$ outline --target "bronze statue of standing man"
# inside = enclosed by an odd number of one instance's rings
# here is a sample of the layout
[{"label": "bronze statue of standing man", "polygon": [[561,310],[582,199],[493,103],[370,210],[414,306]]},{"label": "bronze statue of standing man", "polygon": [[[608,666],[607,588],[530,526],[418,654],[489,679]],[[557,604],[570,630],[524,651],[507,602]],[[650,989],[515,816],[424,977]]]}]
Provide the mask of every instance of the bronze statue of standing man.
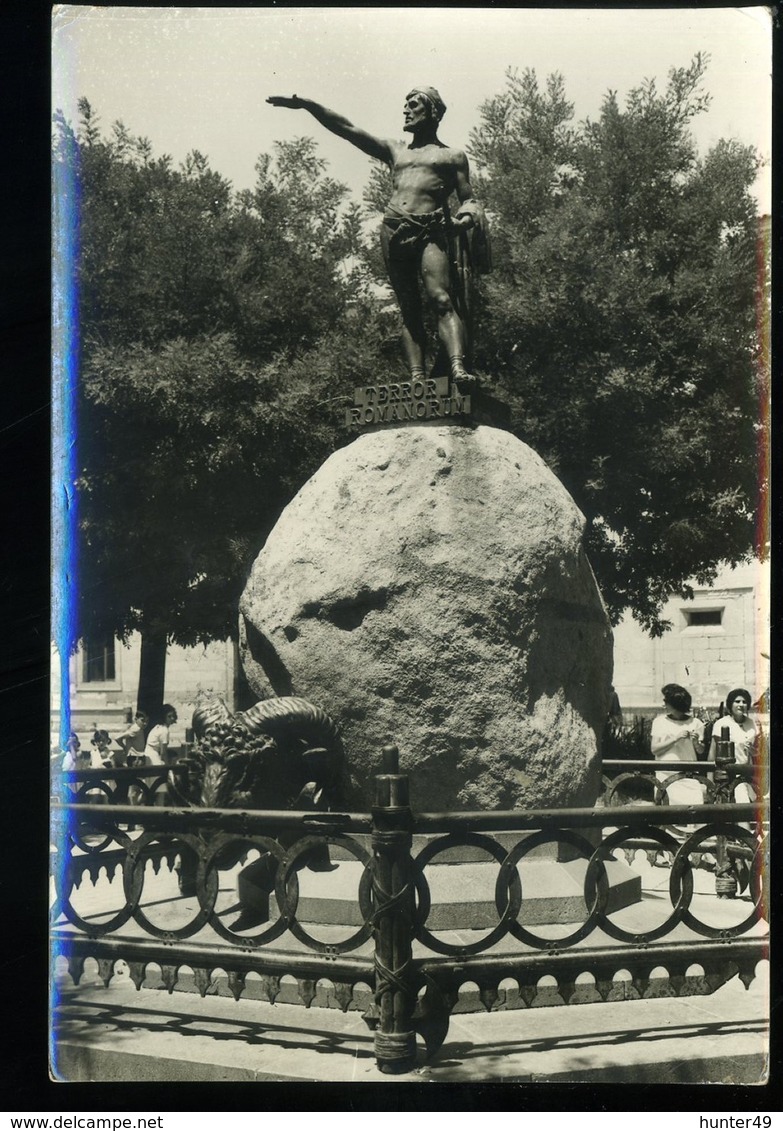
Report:
[{"label": "bronze statue of standing man", "polygon": [[[309,111],[327,129],[391,168],[394,189],[384,215],[381,238],[389,279],[399,304],[403,324],[402,339],[406,363],[413,379],[425,377],[425,332],[419,282],[437,317],[439,337],[454,379],[470,378],[465,367],[469,344],[471,273],[489,271],[489,254],[483,210],[472,198],[467,157],[461,150],[451,148],[438,139],[437,130],[446,108],[436,89],[422,86],[408,93],[404,108],[404,131],[412,135],[409,145],[370,135],[340,115],[306,98],[272,97],[266,100],[272,105]],[[448,199],[455,192],[460,205],[453,218],[450,214]]]}]

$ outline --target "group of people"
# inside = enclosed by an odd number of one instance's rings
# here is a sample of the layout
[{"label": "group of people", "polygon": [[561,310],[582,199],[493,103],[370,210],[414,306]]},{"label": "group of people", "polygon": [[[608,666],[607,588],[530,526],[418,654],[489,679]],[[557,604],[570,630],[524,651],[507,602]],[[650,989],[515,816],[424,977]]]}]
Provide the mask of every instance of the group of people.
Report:
[{"label": "group of people", "polygon": [[[691,712],[692,701],[690,693],[682,686],[668,683],[662,689],[665,711],[653,720],[651,731],[651,752],[655,760],[675,762],[696,761],[706,755],[710,760],[714,760],[718,742],[724,729],[734,746],[736,764],[753,764],[756,758],[757,728],[750,716],[751,695],[745,688],[736,688],[729,692],[719,711],[719,718],[711,724],[703,722]],[[672,783],[667,790],[670,804],[701,804],[704,797],[704,786],[697,779],[683,779]],[[739,803],[756,801],[756,794],[750,782],[742,781],[735,786],[734,800]],[[661,773],[657,777],[663,781],[669,774]]]},{"label": "group of people", "polygon": [[75,732],[70,734],[62,762],[62,770],[69,771],[96,768],[116,769],[126,766],[168,765],[168,748],[170,744],[170,729],[177,721],[177,711],[169,704],[164,704],[151,728],[148,713],[140,710],[136,712],[134,720],[126,730],[112,739],[106,729],[95,730],[89,750],[82,750],[81,743]]}]

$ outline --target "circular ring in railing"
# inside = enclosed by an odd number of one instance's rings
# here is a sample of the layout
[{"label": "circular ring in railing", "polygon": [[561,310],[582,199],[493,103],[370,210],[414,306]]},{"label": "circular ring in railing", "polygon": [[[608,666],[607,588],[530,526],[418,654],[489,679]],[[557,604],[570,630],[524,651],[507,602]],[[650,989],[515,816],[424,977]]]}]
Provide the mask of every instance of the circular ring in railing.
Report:
[{"label": "circular ring in railing", "polygon": [[713,804],[719,802],[720,790],[719,785],[716,785],[714,781],[708,779],[703,782],[705,789],[705,804]]},{"label": "circular ring in railing", "polygon": [[[604,907],[608,891],[608,878],[602,860],[597,855],[595,846],[583,836],[572,829],[539,829],[518,843],[509,853],[501,868],[497,883],[496,896],[498,902],[503,896],[502,885],[512,883],[515,875],[519,881],[517,865],[528,853],[545,843],[569,844],[577,849],[589,863],[585,876],[585,903],[589,908],[586,920],[570,935],[555,939],[538,936],[521,925],[518,920],[511,923],[509,929],[515,938],[537,949],[548,950],[555,944],[558,948],[565,948],[583,939],[594,930],[600,910]],[[588,891],[588,880],[593,884],[592,905]],[[521,906],[524,907],[524,888],[521,893]],[[597,862],[592,872],[590,866],[595,858]]]},{"label": "circular ring in railing", "polygon": [[[634,932],[627,930],[612,922],[604,907],[597,916],[597,925],[609,936],[619,941],[635,943],[652,941],[668,933],[681,921],[684,910],[682,902],[687,906],[693,886],[692,872],[690,868],[684,873],[685,891],[679,893],[677,900],[672,899],[673,907],[672,913],[662,924],[643,932]],[[681,842],[664,829],[641,823],[629,824],[615,831],[602,840],[588,866],[589,877],[599,853],[606,856],[630,839],[640,837],[656,841],[665,850],[675,853],[681,848]]]},{"label": "circular ring in railing", "polygon": [[134,804],[143,807],[155,806],[155,789],[153,785],[149,784],[142,778],[132,780],[130,788],[138,790]]},{"label": "circular ring in railing", "polygon": [[247,935],[231,929],[224,924],[215,908],[219,885],[219,872],[222,867],[234,866],[240,857],[236,850],[243,846],[257,849],[262,855],[269,854],[274,860],[273,872],[278,872],[285,858],[285,851],[278,841],[268,836],[252,834],[219,833],[209,839],[205,850],[203,844],[197,872],[197,893],[202,906],[209,913],[209,924],[220,936],[228,941],[244,946],[259,946],[274,940],[286,931],[287,924],[281,912],[275,921],[257,934]]},{"label": "circular ring in railing", "polygon": [[[723,794],[723,790],[720,783],[712,782],[708,779],[704,782],[705,796],[705,803],[709,805],[721,804],[725,804],[725,798]],[[729,799],[729,804],[733,804],[737,803],[737,799],[734,795],[740,785],[747,785],[748,779],[744,777],[735,777],[731,785],[731,795]]]},{"label": "circular ring in railing", "polygon": [[111,802],[114,790],[103,780],[97,780],[95,781],[86,781],[81,783],[73,799],[74,802],[80,804],[104,804],[103,801],[96,802],[91,800],[89,795],[99,793],[104,794]]},{"label": "circular ring in railing", "polygon": [[452,944],[437,938],[425,925],[431,909],[431,895],[424,870],[434,857],[451,848],[473,847],[484,850],[501,865],[501,872],[507,856],[506,850],[494,839],[486,835],[468,832],[449,834],[427,844],[412,861],[416,872],[415,881],[419,902],[415,914],[416,938],[429,948],[439,953],[450,955],[466,955],[478,953],[490,947],[506,935],[513,925],[519,910],[521,898],[521,886],[516,871],[505,885],[506,890],[505,903],[502,907],[499,896],[500,877],[496,883],[494,897],[499,916],[498,924],[478,941],[470,944]]},{"label": "circular ring in railing", "polygon": [[[690,853],[694,852],[702,842],[717,837],[744,841],[754,850],[748,877],[753,906],[748,916],[734,927],[714,927],[703,922],[690,911],[690,896],[682,912],[682,921],[693,930],[708,938],[733,938],[743,934],[762,917],[763,892],[761,886],[761,866],[766,850],[766,838],[760,841],[755,833],[736,824],[714,822],[696,830],[682,845],[675,858],[670,879],[670,895],[673,901],[681,882],[681,877]],[[692,896],[692,878],[691,874],[691,892]]]},{"label": "circular ring in railing", "polygon": [[[69,834],[75,844],[86,854],[94,855],[103,852],[107,846],[116,840],[115,835],[106,833],[101,840],[91,843],[85,838],[90,835],[90,818],[68,814],[68,828]],[[111,789],[102,781],[83,781],[77,790],[68,797],[66,803],[77,804],[92,804],[89,794],[99,792],[106,795],[110,804],[113,797]],[[111,817],[111,811],[107,808],[106,815]]]},{"label": "circular ring in railing", "polygon": [[[374,911],[371,898],[372,870],[372,858],[365,848],[353,838],[343,834],[319,834],[306,836],[296,842],[286,850],[284,859],[275,879],[275,894],[284,924],[299,941],[320,953],[339,954],[355,949],[372,936]],[[305,866],[306,861],[299,862],[324,844],[339,847],[350,853],[364,866],[358,889],[358,903],[364,922],[356,932],[343,941],[326,943],[316,938],[303,928],[297,917],[299,893],[298,869]]]},{"label": "circular ring in railing", "polygon": [[[197,835],[187,833],[145,832],[130,843],[127,852],[127,860],[123,872],[125,892],[134,919],[138,924],[155,937],[166,940],[183,939],[190,937],[203,927],[209,918],[209,908],[200,900],[200,910],[189,923],[177,928],[162,928],[151,922],[139,905],[144,886],[146,865],[152,854],[145,851],[150,845],[171,843],[189,848],[197,857],[203,849],[203,843]],[[209,897],[213,900],[217,893],[216,877],[214,897],[211,891]],[[170,855],[178,854],[175,848]]]},{"label": "circular ring in railing", "polygon": [[630,782],[640,782],[652,787],[653,795],[655,797],[655,787],[656,783],[653,773],[649,772],[635,771],[627,771],[612,779],[603,778],[607,783],[608,791],[605,795],[604,800],[604,806],[608,808],[612,806],[614,796],[621,786],[625,785]]},{"label": "circular ring in railing", "polygon": [[764,915],[765,909],[762,904],[764,894],[762,881],[768,867],[768,834],[764,833],[758,841],[749,867],[749,889],[754,905],[758,905],[760,909],[760,916]]},{"label": "circular ring in railing", "polygon": [[161,767],[161,771],[157,776],[143,777],[133,777],[128,784],[128,790],[133,789],[138,790],[138,800],[134,804],[154,807],[156,803],[156,798],[161,787],[167,785],[168,777],[168,767]]},{"label": "circular ring in railing", "polygon": [[[86,838],[90,836],[100,835],[94,831],[95,827],[88,817],[79,816],[69,822],[69,835],[74,844],[86,854],[93,856],[101,853],[113,842],[120,843],[120,834],[118,828],[110,833],[103,831],[103,838],[91,844]],[[111,820],[111,810],[107,808],[105,815]]]},{"label": "circular ring in railing", "polygon": [[659,781],[656,771],[655,784],[655,804],[659,806],[664,806],[669,804],[668,792],[671,785],[681,781],[697,781],[700,785],[704,786],[703,774],[682,770],[675,773],[671,773],[666,777]]},{"label": "circular ring in railing", "polygon": [[[53,873],[57,902],[52,910],[53,923],[61,912],[72,925],[94,937],[98,937],[116,930],[127,922],[133,912],[125,894],[126,903],[115,916],[103,923],[98,922],[94,919],[86,920],[79,915],[70,902],[71,893],[75,885],[74,873],[76,869],[71,865],[73,844],[67,854],[58,854],[58,864]],[[118,831],[112,838],[127,852],[132,842],[128,835]],[[123,863],[123,887],[125,879],[125,869]],[[80,877],[85,869],[79,868]]]}]

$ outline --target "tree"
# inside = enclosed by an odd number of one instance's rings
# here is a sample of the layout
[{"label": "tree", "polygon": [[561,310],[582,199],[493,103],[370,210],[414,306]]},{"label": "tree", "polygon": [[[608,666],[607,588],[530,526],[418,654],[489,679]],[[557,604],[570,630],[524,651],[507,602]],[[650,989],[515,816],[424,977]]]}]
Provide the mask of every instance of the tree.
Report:
[{"label": "tree", "polygon": [[720,562],[738,563],[757,551],[760,457],[766,439],[759,422],[759,406],[766,398],[766,372],[755,317],[764,300],[757,262],[759,223],[751,188],[760,163],[753,149],[723,140],[700,159],[689,131],[689,122],[709,105],[702,83],[707,60],[697,55],[688,68],[672,69],[664,92],[650,80],[633,89],[622,108],[614,92],[606,95],[598,120],[575,126],[560,76],[550,76],[543,91],[533,71],[508,73],[506,91],[482,105],[482,125],[470,138],[476,188],[494,220],[495,272],[487,281],[478,358],[512,405],[515,431],[545,458],[587,517],[589,555],[613,619],[627,607],[655,635],[665,629],[659,610],[670,594],[687,591],[688,578],[711,581]]},{"label": "tree", "polygon": [[[55,231],[61,247],[57,293],[77,296],[79,305],[64,353],[77,376],[77,464],[64,467],[69,513],[76,516],[79,558],[78,606],[74,636],[141,631],[145,655],[160,656],[168,639],[185,645],[233,635],[236,603],[250,562],[285,504],[332,450],[346,441],[341,413],[355,386],[392,374],[398,353],[396,315],[374,297],[383,274],[377,246],[364,240],[364,212],[348,203],[344,187],[329,177],[311,139],[282,144],[258,159],[256,188],[239,194],[194,151],[179,168],[117,122],[107,138],[87,101],[76,132],[59,116],[55,142]],[[765,274],[757,269],[758,217],[750,189],[759,165],[754,151],[725,140],[701,158],[688,127],[709,102],[702,88],[706,60],[698,56],[689,67],[673,70],[664,91],[645,81],[621,104],[610,91],[596,120],[575,125],[562,78],[509,72],[506,89],[481,107],[482,126],[471,137],[472,180],[493,221],[495,273],[483,281],[476,360],[512,407],[515,433],[540,452],[574,497],[588,520],[588,550],[612,617],[629,607],[652,632],[661,632],[661,603],[694,576],[707,583],[723,561],[738,562],[757,548],[758,482],[766,442],[757,407],[767,402],[767,373],[755,312],[764,308]],[[365,201],[375,207],[387,198],[386,169],[373,172]],[[148,708],[162,699],[161,664],[153,662],[157,684],[139,691]]]},{"label": "tree", "polygon": [[341,403],[378,365],[371,333],[363,350],[341,348],[357,311],[369,327],[375,314],[370,297],[343,264],[357,243],[357,210],[345,208],[345,187],[328,178],[310,140],[286,143],[259,159],[256,190],[237,195],[197,151],[178,169],[118,123],[106,141],[90,105],[83,99],[78,134],[59,118],[55,154],[56,198],[70,191],[79,202],[70,232],[74,293],[79,296],[77,469],[79,579],[75,638],[110,631],[124,638],[134,630],[143,634],[139,701],[150,711],[162,703],[166,641],[189,645],[235,634],[236,605],[248,567],[284,505],[331,450],[344,441]]}]

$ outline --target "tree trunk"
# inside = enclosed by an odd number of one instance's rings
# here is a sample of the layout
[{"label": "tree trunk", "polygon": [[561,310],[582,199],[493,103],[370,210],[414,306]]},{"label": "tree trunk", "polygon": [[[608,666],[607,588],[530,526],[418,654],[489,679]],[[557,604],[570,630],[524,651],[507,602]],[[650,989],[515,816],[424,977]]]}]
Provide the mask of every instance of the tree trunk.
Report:
[{"label": "tree trunk", "polygon": [[234,703],[229,705],[233,709],[239,711],[247,710],[258,702],[259,697],[250,687],[242,664],[237,641],[232,641],[233,647],[233,693]]},{"label": "tree trunk", "polygon": [[151,720],[158,718],[164,699],[165,673],[166,669],[167,637],[165,631],[147,629],[142,634],[138,692],[137,701],[137,710],[145,711]]}]

